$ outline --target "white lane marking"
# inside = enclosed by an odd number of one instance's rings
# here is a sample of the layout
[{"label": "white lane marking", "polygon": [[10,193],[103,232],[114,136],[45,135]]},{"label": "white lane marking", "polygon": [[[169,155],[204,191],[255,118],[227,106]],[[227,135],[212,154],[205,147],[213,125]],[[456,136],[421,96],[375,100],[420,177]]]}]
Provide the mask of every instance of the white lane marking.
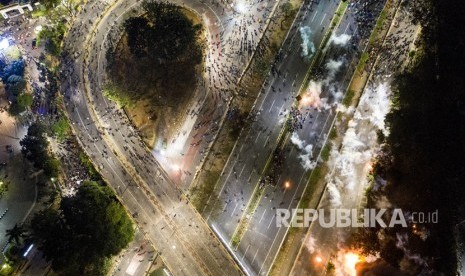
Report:
[{"label": "white lane marking", "polygon": [[319,11],[315,11],[314,16],[312,17],[311,24],[313,22],[318,12]]},{"label": "white lane marking", "polygon": [[240,173],[239,176],[239,178],[242,174],[245,168],[246,164],[244,164],[243,168],[242,168]]},{"label": "white lane marking", "polygon": [[246,249],[246,250],[243,255],[242,258],[243,260],[247,252],[250,247],[250,244],[249,244]]},{"label": "white lane marking", "polygon": [[269,139],[269,135],[268,134],[264,144],[264,146],[265,148]]},{"label": "white lane marking", "polygon": [[281,113],[284,106],[284,102],[283,104],[279,110],[278,114],[280,114]]},{"label": "white lane marking", "polygon": [[267,210],[268,209],[265,209],[259,221],[259,225],[263,219],[264,216]]},{"label": "white lane marking", "polygon": [[261,134],[261,132],[259,132],[254,142],[255,143],[256,143]]},{"label": "white lane marking", "polygon": [[350,21],[349,21],[344,31],[344,34],[346,34],[347,30],[348,29],[350,25]]},{"label": "white lane marking", "polygon": [[326,16],[326,13],[325,13],[320,23],[321,26]]},{"label": "white lane marking", "polygon": [[270,107],[269,112],[271,113],[273,107],[275,102],[275,99],[274,99],[271,106]]},{"label": "white lane marking", "polygon": [[259,247],[254,255],[253,259],[251,263],[252,265],[256,257],[259,250]]},{"label": "white lane marking", "polygon": [[231,217],[233,217],[235,211],[238,205],[238,204],[237,202],[231,214]]},{"label": "white lane marking", "polygon": [[327,123],[329,119],[331,114],[328,114],[327,118],[326,119],[322,129],[319,135],[320,138],[323,133],[325,129]]},{"label": "white lane marking", "polygon": [[[229,177],[237,161],[237,159],[235,163],[234,163],[228,176],[224,182],[222,187],[219,193],[218,192],[217,200],[219,199],[223,191]],[[207,221],[210,216],[212,214],[210,213],[207,219]],[[215,203],[216,205],[216,202]]]},{"label": "white lane marking", "polygon": [[269,225],[268,225],[267,229],[269,229],[276,215],[275,213],[270,221]]},{"label": "white lane marking", "polygon": [[253,172],[253,170],[252,170],[248,178],[248,182],[250,182]]}]

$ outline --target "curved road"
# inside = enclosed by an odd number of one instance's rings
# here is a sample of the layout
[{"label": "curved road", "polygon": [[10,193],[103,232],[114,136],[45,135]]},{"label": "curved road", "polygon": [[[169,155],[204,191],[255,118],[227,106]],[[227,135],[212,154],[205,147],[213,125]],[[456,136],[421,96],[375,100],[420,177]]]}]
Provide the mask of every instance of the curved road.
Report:
[{"label": "curved road", "polygon": [[[81,144],[108,183],[115,189],[126,207],[134,216],[139,226],[158,250],[169,269],[176,275],[240,275],[241,271],[201,217],[183,197],[182,192],[176,188],[154,157],[140,140],[124,114],[101,96],[97,79],[98,56],[107,38],[108,30],[129,11],[140,3],[133,0],[112,3],[88,2],[83,7],[65,40],[61,76],[62,92],[65,97],[66,110]],[[199,1],[185,4],[204,13],[212,22],[216,19],[212,9],[203,7]],[[209,32],[215,32],[219,23],[208,24]]]}]

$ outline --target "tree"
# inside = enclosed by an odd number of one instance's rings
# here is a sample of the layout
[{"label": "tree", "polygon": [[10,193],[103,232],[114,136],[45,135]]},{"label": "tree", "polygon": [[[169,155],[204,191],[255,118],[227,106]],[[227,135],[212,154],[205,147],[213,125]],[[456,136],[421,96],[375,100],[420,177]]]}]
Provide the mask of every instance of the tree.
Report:
[{"label": "tree", "polygon": [[[22,77],[18,77],[21,78],[14,82],[8,82],[7,85],[6,89],[10,96],[16,97],[21,94],[23,93],[26,88],[26,82]],[[12,78],[10,77],[8,80],[9,80]],[[12,75],[15,76],[17,75]]]},{"label": "tree", "polygon": [[13,100],[8,110],[8,113],[12,116],[16,116],[20,114],[26,110],[20,106],[16,100]]},{"label": "tree", "polygon": [[43,168],[43,160],[48,156],[47,154],[48,142],[45,136],[45,130],[43,126],[39,123],[33,123],[28,129],[27,135],[20,141],[21,151],[26,158],[33,163],[35,167],[39,168]]},{"label": "tree", "polygon": [[294,14],[294,9],[292,3],[288,2],[285,3],[280,6],[280,9],[283,14],[284,14],[284,18],[281,20],[280,25],[281,29],[283,29],[283,24],[285,20],[286,20]]},{"label": "tree", "polygon": [[41,0],[40,3],[48,10],[52,9],[53,8],[54,8],[60,4],[60,0]]},{"label": "tree", "polygon": [[60,119],[51,126],[52,133],[58,138],[58,140],[62,141],[67,137],[70,130],[70,126],[69,126],[68,122],[65,117],[61,117]]},{"label": "tree", "polygon": [[45,175],[46,175],[49,177],[57,177],[59,174],[60,166],[61,164],[59,160],[55,158],[51,157],[49,157],[44,163],[43,167]]},{"label": "tree", "polygon": [[291,16],[293,10],[293,6],[292,3],[288,2],[285,3],[280,6],[280,8],[286,18],[290,16]]},{"label": "tree", "polygon": [[21,59],[13,61],[10,64],[4,67],[0,75],[3,80],[8,80],[10,76],[15,75],[22,77],[24,76],[24,72],[25,64],[23,60]]},{"label": "tree", "polygon": [[62,0],[61,2],[63,7],[68,11],[71,16],[75,15],[78,8],[80,4],[80,1],[72,0]]},{"label": "tree", "polygon": [[147,36],[151,29],[149,22],[146,18],[142,17],[131,17],[125,21],[124,25],[126,33],[128,37],[128,45],[132,54],[133,54],[137,57],[141,57],[145,56],[147,52],[148,38]]},{"label": "tree", "polygon": [[30,108],[33,102],[33,98],[32,94],[27,93],[23,93],[19,95],[17,99],[18,104],[22,109],[26,109]]},{"label": "tree", "polygon": [[38,45],[43,40],[45,43],[45,50],[52,55],[57,56],[61,53],[61,42],[63,38],[66,29],[63,23],[61,22],[51,26],[45,26],[38,35],[37,37]]},{"label": "tree", "polygon": [[[151,59],[160,63],[167,61],[172,61],[178,58],[186,52],[196,53],[196,41],[201,29],[201,25],[195,25],[184,15],[179,7],[173,4],[165,2],[159,2],[151,0],[143,1],[142,7],[146,14],[145,17],[132,17],[126,20],[125,24],[126,32],[128,35],[128,43],[130,47],[131,53],[138,57],[144,57],[149,56]],[[196,55],[189,57],[198,60]]]},{"label": "tree", "polygon": [[130,218],[109,187],[100,185],[96,182],[87,181],[80,186],[76,195],[62,200],[59,211],[52,210],[41,212],[33,218],[31,225],[34,236],[47,260],[52,260],[52,269],[67,275],[100,275],[106,271],[101,271],[108,258],[117,254],[133,239],[134,231]]},{"label": "tree", "polygon": [[15,224],[13,228],[9,229],[6,230],[6,235],[8,238],[8,242],[10,242],[14,241],[16,245],[19,245],[22,238],[23,238],[26,236],[24,227],[21,225]]}]

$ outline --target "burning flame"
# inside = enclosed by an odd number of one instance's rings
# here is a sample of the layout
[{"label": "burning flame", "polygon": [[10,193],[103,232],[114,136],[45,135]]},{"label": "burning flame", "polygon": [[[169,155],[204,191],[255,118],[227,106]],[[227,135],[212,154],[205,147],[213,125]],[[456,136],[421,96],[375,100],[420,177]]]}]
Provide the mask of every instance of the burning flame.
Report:
[{"label": "burning flame", "polygon": [[309,92],[305,93],[302,97],[301,102],[301,106],[312,107],[319,107],[321,103],[321,101],[318,95],[310,90]]},{"label": "burning flame", "polygon": [[356,252],[352,251],[348,251],[343,254],[342,259],[342,263],[343,267],[341,268],[344,272],[344,276],[345,275],[355,276],[357,274],[356,271],[356,264],[364,261],[362,256]]}]

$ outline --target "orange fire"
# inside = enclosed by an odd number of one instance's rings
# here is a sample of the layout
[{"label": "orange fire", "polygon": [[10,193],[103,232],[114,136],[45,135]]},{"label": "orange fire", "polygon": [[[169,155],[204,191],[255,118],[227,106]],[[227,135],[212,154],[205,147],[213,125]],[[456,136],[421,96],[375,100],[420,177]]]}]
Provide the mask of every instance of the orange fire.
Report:
[{"label": "orange fire", "polygon": [[347,273],[352,276],[352,275],[355,276],[356,274],[356,268],[355,268],[357,263],[364,261],[362,256],[356,252],[350,251],[343,254],[343,270]]}]

